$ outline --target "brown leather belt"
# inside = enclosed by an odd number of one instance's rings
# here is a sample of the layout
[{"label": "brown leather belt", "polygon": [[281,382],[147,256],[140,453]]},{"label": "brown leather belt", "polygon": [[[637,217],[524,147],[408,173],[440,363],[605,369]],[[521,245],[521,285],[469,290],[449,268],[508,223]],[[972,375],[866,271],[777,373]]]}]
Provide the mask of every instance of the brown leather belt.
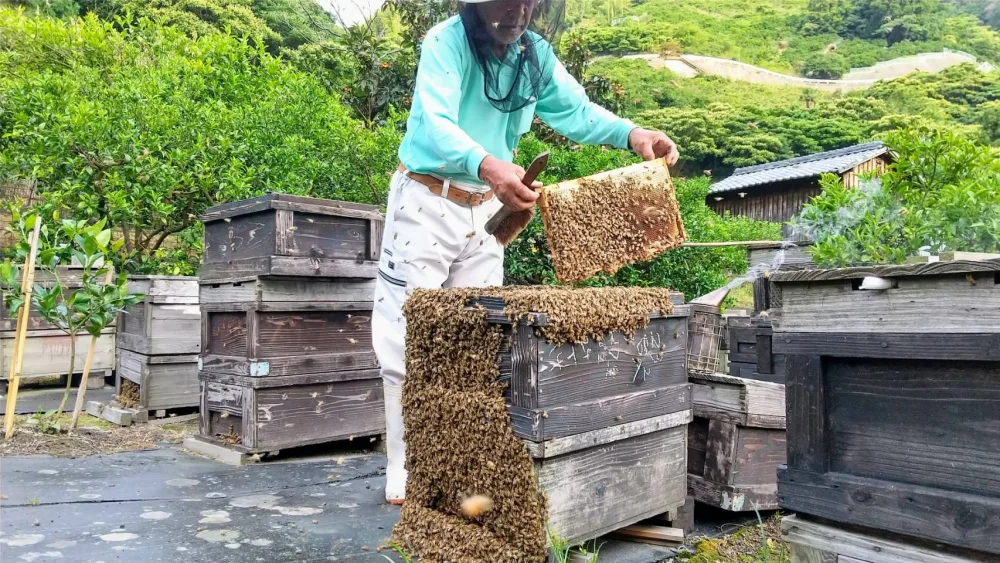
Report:
[{"label": "brown leather belt", "polygon": [[398,170],[406,175],[410,178],[424,185],[434,194],[440,196],[444,195],[447,199],[464,206],[477,206],[492,199],[495,195],[492,189],[486,192],[471,192],[450,183],[446,192],[444,182],[433,176],[408,171],[402,164],[399,164]]}]

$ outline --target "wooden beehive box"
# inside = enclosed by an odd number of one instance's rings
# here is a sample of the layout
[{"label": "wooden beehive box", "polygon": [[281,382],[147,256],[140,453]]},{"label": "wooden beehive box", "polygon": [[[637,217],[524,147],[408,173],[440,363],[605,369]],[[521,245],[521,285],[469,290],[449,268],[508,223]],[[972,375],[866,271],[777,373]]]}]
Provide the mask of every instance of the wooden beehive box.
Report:
[{"label": "wooden beehive box", "polygon": [[146,355],[119,348],[116,375],[116,393],[120,394],[124,379],[139,386],[139,407],[146,411],[198,406],[199,402],[198,363],[196,354]]},{"label": "wooden beehive box", "polygon": [[[1000,400],[1000,261],[996,260],[778,273],[773,277],[783,306],[773,318],[775,353],[786,355],[788,467],[779,470],[779,502],[783,508],[832,520],[1000,555]],[[862,289],[868,275],[888,281],[889,289]]]},{"label": "wooden beehive box", "polygon": [[785,463],[786,455],[784,385],[722,374],[691,374],[694,419],[689,428],[688,468],[690,493],[697,501],[734,512],[777,509],[777,467]]},{"label": "wooden beehive box", "polygon": [[382,382],[377,369],[294,376],[244,377],[206,373],[201,374],[201,408],[200,431],[201,437],[232,448],[243,453],[263,453],[294,447],[382,434],[385,428]]},{"label": "wooden beehive box", "polygon": [[730,318],[728,328],[729,336],[727,340],[729,348],[729,374],[739,377],[777,383],[784,383],[784,357],[773,354],[772,337],[773,331],[770,318]]},{"label": "wooden beehive box", "polygon": [[684,506],[686,495],[686,426],[691,418],[691,392],[686,373],[688,305],[676,305],[670,316],[653,316],[647,326],[630,335],[612,333],[599,342],[553,345],[535,331],[547,322],[545,314],[532,314],[529,320],[513,326],[504,315],[502,302],[485,298],[479,302],[487,308],[489,321],[503,326],[506,337],[499,356],[501,378],[510,383],[506,392],[514,433],[524,440],[533,459],[539,484],[549,499],[549,527],[556,535],[576,543],[660,514],[675,514]]},{"label": "wooden beehive box", "polygon": [[259,197],[212,207],[201,218],[205,225],[204,261],[199,274],[202,281],[244,279],[259,275],[276,275],[342,277],[374,279],[381,245],[384,219],[376,206],[281,194],[271,194]]},{"label": "wooden beehive box", "polygon": [[131,276],[128,281],[128,292],[146,296],[142,301],[126,308],[119,321],[118,348],[147,355],[186,355],[197,354],[201,351],[200,332],[200,315],[197,278],[174,276]]},{"label": "wooden beehive box", "polygon": [[371,320],[373,289],[371,280],[316,279],[307,281],[284,278],[262,278],[243,282],[201,283],[202,341],[201,369],[209,373],[256,377],[315,374],[372,369],[378,367],[372,344]]},{"label": "wooden beehive box", "polygon": [[783,539],[787,544],[792,563],[985,563],[998,561],[995,557],[927,542],[917,542],[894,534],[876,533],[851,527],[836,526],[811,520],[803,516],[793,515],[782,518]]},{"label": "wooden beehive box", "polygon": [[[66,376],[69,368],[71,345],[71,338],[59,329],[28,331],[25,346],[21,377],[22,384],[34,381],[42,381]],[[103,330],[96,344],[88,384],[93,387],[103,386],[103,378],[111,375],[115,362],[115,328],[109,327]],[[9,377],[14,346],[15,331],[0,332],[0,367],[4,381]],[[87,332],[81,332],[77,337],[74,367],[74,374],[82,374],[91,338]]]}]

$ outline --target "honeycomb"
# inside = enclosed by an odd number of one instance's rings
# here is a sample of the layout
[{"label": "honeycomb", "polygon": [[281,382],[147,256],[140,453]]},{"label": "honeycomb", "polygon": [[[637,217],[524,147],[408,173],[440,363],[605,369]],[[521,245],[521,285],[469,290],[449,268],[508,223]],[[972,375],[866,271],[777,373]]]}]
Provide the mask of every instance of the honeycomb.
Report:
[{"label": "honeycomb", "polygon": [[[406,376],[402,389],[408,476],[405,504],[393,533],[393,541],[424,562],[544,562],[546,555],[546,499],[536,483],[532,461],[522,441],[514,435],[505,403],[497,359],[503,339],[501,326],[487,322],[487,309],[469,304],[480,298],[500,298],[505,304],[504,312],[509,320],[525,319],[533,312],[545,312],[547,324],[540,329],[549,340],[564,342],[600,338],[612,331],[633,332],[647,323],[650,312],[671,312],[670,291],[664,289],[519,287],[509,288],[415,290],[403,307],[407,322]],[[470,497],[488,498],[491,509],[468,511]]]},{"label": "honeycomb", "polygon": [[673,184],[665,167],[656,160],[570,182],[547,186],[543,189],[540,204],[553,264],[558,280],[564,282],[580,282],[599,272],[613,274],[624,265],[650,260],[663,252],[680,246],[687,238]]}]

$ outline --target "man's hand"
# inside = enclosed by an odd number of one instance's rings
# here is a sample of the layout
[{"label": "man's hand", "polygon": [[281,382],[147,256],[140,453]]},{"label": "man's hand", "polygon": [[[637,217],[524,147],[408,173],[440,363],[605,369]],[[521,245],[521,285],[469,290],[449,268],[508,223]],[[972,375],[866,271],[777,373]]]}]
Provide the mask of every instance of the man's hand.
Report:
[{"label": "man's hand", "polygon": [[521,167],[498,159],[492,156],[487,156],[480,165],[479,172],[479,177],[493,189],[498,199],[505,205],[513,210],[518,211],[529,209],[534,205],[539,196],[538,190],[543,186],[540,181],[534,181],[530,189],[521,182],[526,171]]},{"label": "man's hand", "polygon": [[675,165],[679,156],[677,146],[671,139],[662,132],[649,130],[641,128],[634,128],[629,135],[629,146],[634,152],[648,161],[658,158],[666,157],[666,161],[669,167]]}]

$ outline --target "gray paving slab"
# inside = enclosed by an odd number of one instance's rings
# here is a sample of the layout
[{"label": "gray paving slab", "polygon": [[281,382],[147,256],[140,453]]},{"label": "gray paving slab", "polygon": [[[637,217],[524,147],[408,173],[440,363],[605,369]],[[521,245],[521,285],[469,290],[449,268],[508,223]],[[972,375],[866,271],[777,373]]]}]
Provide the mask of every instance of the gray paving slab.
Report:
[{"label": "gray paving slab", "polygon": [[[163,562],[209,561],[221,562],[329,561],[386,562],[390,552],[377,553],[376,548],[386,543],[400,511],[383,502],[385,456],[374,453],[352,453],[316,458],[300,458],[236,467],[201,458],[177,448],[164,449],[71,459],[42,456],[2,458],[0,471],[0,561]],[[602,563],[657,563],[674,554],[669,548],[600,539]]]}]

